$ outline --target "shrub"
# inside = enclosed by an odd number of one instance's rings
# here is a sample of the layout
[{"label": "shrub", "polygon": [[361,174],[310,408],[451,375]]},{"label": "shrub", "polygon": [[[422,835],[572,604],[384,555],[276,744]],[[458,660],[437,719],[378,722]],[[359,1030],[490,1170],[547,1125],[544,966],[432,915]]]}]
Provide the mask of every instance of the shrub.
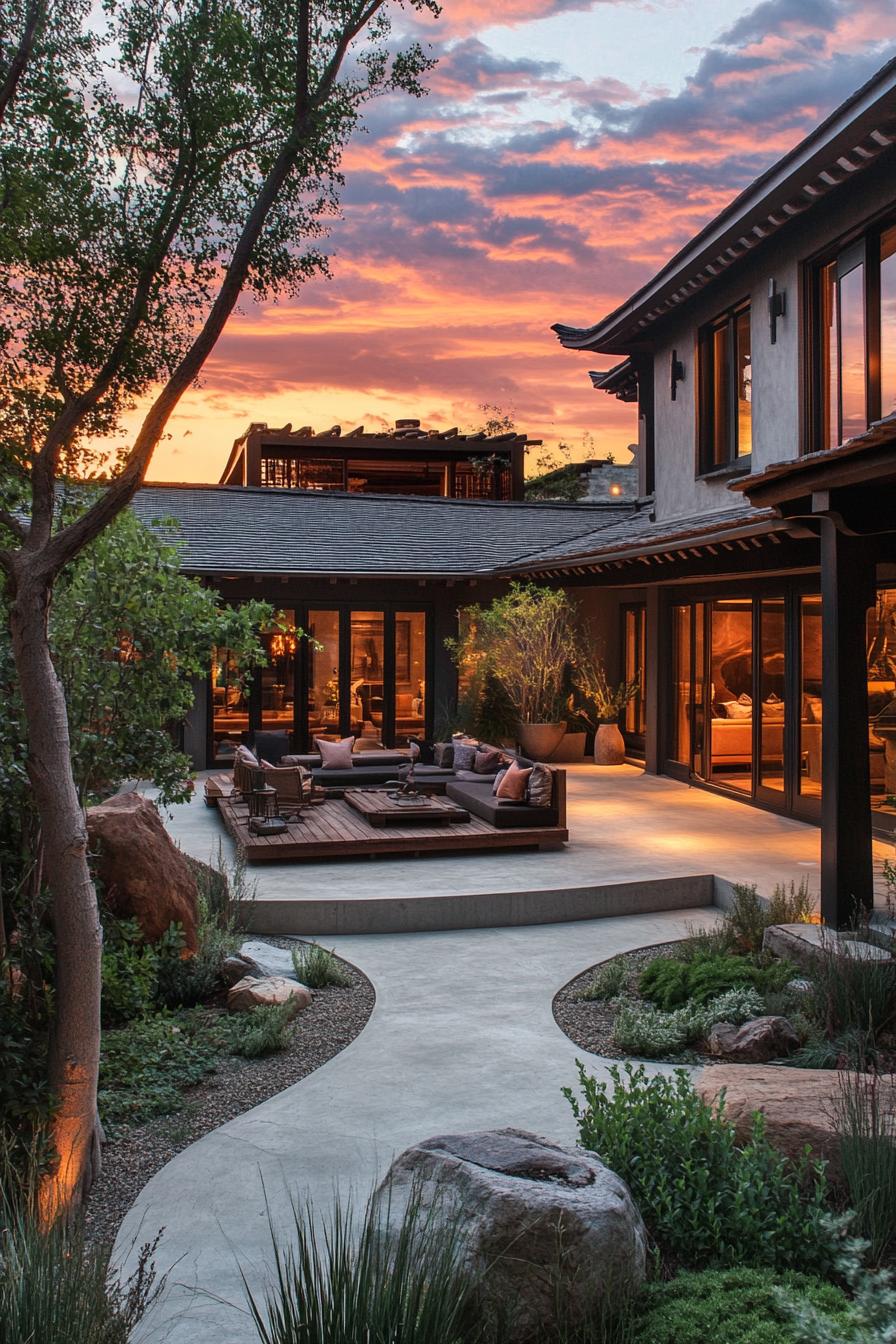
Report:
[{"label": "shrub", "polygon": [[743,956],[697,954],[685,962],[676,958],[660,957],[650,962],[641,974],[637,986],[644,997],[667,1011],[689,1002],[705,1004],[719,995],[735,988],[751,986],[759,992],[780,989],[794,973],[790,963],[776,960],[764,966]]},{"label": "shrub", "polygon": [[229,1020],[231,1053],[248,1058],[256,1058],[280,1052],[288,1047],[293,1030],[294,1010],[290,1003],[271,1005],[261,1005],[244,1014],[238,1014]]},{"label": "shrub", "polygon": [[575,995],[577,999],[587,1001],[607,1001],[618,997],[624,988],[626,977],[625,964],[621,958],[616,958],[602,964],[596,969],[589,983]]},{"label": "shrub", "polygon": [[118,919],[106,912],[103,917],[102,984],[102,1020],[104,1026],[115,1026],[146,1016],[152,1009],[154,1003],[158,966],[158,955],[155,948],[145,942],[139,925],[135,919]]},{"label": "shrub", "polygon": [[704,1035],[716,1023],[729,1022],[735,1025],[741,1025],[763,1014],[765,1005],[761,995],[753,986],[744,985],[728,990],[711,1000],[702,1013]]},{"label": "shrub", "polygon": [[[54,1103],[47,1080],[46,1061],[48,1035],[47,1004],[43,993],[34,996],[14,985],[12,970],[6,962],[0,961],[0,1146],[11,1170],[30,1163],[36,1147],[41,1150],[43,1159],[49,1159],[49,1151],[44,1151],[46,1125],[53,1111]],[[0,1191],[5,1183],[0,1179]]]},{"label": "shrub", "polygon": [[823,1221],[828,1189],[822,1166],[803,1159],[795,1163],[778,1153],[764,1138],[764,1118],[757,1112],[749,1140],[739,1147],[733,1126],[725,1119],[723,1103],[711,1106],[696,1095],[685,1072],[649,1077],[643,1067],[610,1068],[613,1087],[589,1077],[580,1063],[579,1076],[584,1105],[567,1089],[563,1090],[578,1122],[579,1140],[629,1184],[633,1197],[663,1256],[692,1269],[740,1264],[825,1270],[830,1260],[830,1238],[824,1235]]},{"label": "shrub", "polygon": [[650,1003],[642,1003],[633,999],[626,999],[621,1004],[613,1026],[614,1041],[621,1050],[636,1056],[656,1059],[679,1053],[703,1034],[703,1014],[695,1015],[688,1006],[667,1012],[657,1009]]},{"label": "shrub", "polygon": [[183,1106],[183,1089],[196,1083],[215,1069],[218,1056],[227,1045],[227,1027],[201,1008],[176,1014],[159,1013],[119,1029],[104,1032],[102,1037],[99,1085],[99,1110],[104,1126],[111,1129],[120,1122],[140,1123],[155,1116],[175,1112]]},{"label": "shrub", "polygon": [[779,1298],[782,1310],[789,1320],[795,1344],[892,1344],[896,1335],[896,1290],[893,1273],[888,1270],[869,1271],[864,1265],[862,1257],[868,1243],[845,1239],[846,1219],[838,1222],[829,1220],[826,1230],[829,1237],[839,1237],[841,1242],[835,1258],[835,1270],[852,1292],[851,1311],[848,1321],[832,1320],[811,1302],[792,1298],[786,1291],[782,1291]]},{"label": "shrub", "polygon": [[286,1245],[269,1216],[273,1253],[273,1273],[263,1295],[255,1296],[243,1277],[250,1313],[261,1344],[344,1344],[348,1341],[399,1341],[403,1344],[474,1344],[483,1337],[484,1325],[475,1320],[471,1304],[471,1281],[464,1272],[457,1224],[422,1214],[418,1199],[412,1198],[397,1236],[386,1241],[370,1200],[360,1219],[350,1204],[337,1204],[331,1214],[322,1218],[310,1203],[292,1203],[291,1241]]},{"label": "shrub", "polygon": [[733,944],[745,952],[756,953],[761,950],[765,929],[775,924],[809,922],[814,912],[814,902],[809,892],[808,879],[803,879],[798,887],[792,880],[787,888],[781,884],[776,886],[772,897],[766,902],[759,896],[755,886],[735,885],[733,903],[723,919]]},{"label": "shrub", "polygon": [[834,1106],[834,1120],[840,1140],[840,1157],[850,1205],[855,1210],[854,1229],[868,1241],[873,1262],[878,1263],[896,1236],[896,1116],[891,1078],[883,1080],[878,1073],[844,1070],[839,1079],[839,1094]]},{"label": "shrub", "polygon": [[781,1305],[780,1294],[785,1293],[791,1302],[814,1308],[833,1322],[849,1319],[849,1305],[843,1292],[823,1280],[792,1271],[770,1273],[768,1269],[738,1268],[681,1273],[670,1281],[648,1284],[635,1304],[635,1330],[632,1344],[701,1344],[720,1339],[720,1324],[724,1323],[724,1344],[798,1344],[789,1312]]},{"label": "shrub", "polygon": [[300,982],[313,989],[329,986],[346,987],[352,984],[351,978],[343,968],[332,950],[326,950],[317,943],[311,942],[292,949],[292,958],[295,974]]}]

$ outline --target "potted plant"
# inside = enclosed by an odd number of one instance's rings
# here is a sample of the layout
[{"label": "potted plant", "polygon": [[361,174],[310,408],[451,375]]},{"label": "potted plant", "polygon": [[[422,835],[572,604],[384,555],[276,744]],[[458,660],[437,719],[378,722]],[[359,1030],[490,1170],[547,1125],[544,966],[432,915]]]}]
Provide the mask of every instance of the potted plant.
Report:
[{"label": "potted plant", "polygon": [[615,688],[609,684],[603,662],[595,659],[582,659],[577,669],[576,682],[582,698],[591,710],[593,717],[589,716],[595,731],[594,761],[600,765],[618,765],[623,763],[625,758],[625,743],[619,727],[619,718],[626,705],[636,696],[640,688],[640,680],[622,681]]},{"label": "potted plant", "polygon": [[524,753],[532,759],[546,760],[557,747],[567,730],[564,685],[571,653],[576,647],[574,608],[565,592],[514,581],[506,593],[486,607],[472,606],[460,612],[460,637],[445,642],[458,666],[464,699],[481,701],[487,692],[494,715],[496,682],[516,716],[515,733]]}]

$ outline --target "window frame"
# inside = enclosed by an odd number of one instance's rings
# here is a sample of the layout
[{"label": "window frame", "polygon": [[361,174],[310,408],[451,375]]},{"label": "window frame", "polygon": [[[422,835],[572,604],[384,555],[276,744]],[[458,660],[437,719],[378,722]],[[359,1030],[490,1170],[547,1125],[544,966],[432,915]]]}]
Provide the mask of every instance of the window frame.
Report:
[{"label": "window frame", "polygon": [[[738,409],[737,325],[740,318],[747,314],[750,328],[751,371],[753,367],[752,350],[752,304],[750,296],[745,296],[699,327],[697,337],[697,356],[698,376],[696,381],[697,417],[696,478],[701,479],[750,473],[752,454],[738,455],[739,426]],[[727,377],[729,400],[727,422],[727,455],[723,461],[716,462],[714,433],[715,413],[715,357],[713,344],[716,332],[727,329],[728,340]]]},{"label": "window frame", "polygon": [[[838,417],[836,445],[828,441],[828,420],[824,374],[826,334],[822,324],[824,303],[822,287],[826,268],[835,266],[837,285],[860,263],[864,269],[863,311],[865,342],[865,396],[866,428],[882,417],[882,310],[880,249],[882,236],[896,226],[896,215],[889,209],[836,241],[806,263],[809,318],[807,325],[808,365],[810,372],[810,397],[807,430],[802,448],[803,454],[827,450],[842,443],[843,398],[840,371],[842,348],[838,330],[837,347],[838,379]],[[838,289],[838,324],[841,319]]]}]

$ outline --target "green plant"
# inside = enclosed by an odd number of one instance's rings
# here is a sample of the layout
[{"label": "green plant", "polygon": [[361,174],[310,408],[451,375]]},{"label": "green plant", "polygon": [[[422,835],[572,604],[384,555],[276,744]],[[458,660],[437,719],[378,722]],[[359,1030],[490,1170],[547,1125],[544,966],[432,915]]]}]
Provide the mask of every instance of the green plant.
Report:
[{"label": "green plant", "polygon": [[135,919],[117,919],[107,912],[103,918],[102,987],[102,1019],[104,1027],[119,1025],[144,1016],[151,1011],[154,1002],[159,958],[155,947],[145,942],[139,925]]},{"label": "green plant", "polygon": [[157,1280],[153,1260],[157,1242],[140,1248],[136,1270],[124,1281],[110,1262],[108,1247],[85,1241],[81,1225],[60,1220],[48,1229],[40,1222],[36,1186],[29,1178],[22,1184],[12,1172],[9,1151],[0,1150],[0,1344],[125,1344],[165,1284]]},{"label": "green plant", "polygon": [[761,992],[780,988],[795,973],[788,962],[775,960],[763,966],[743,956],[708,954],[700,952],[686,960],[660,956],[649,963],[639,977],[638,989],[646,999],[667,1011],[691,1001],[697,1004],[705,1004],[720,994],[740,986],[751,986]]},{"label": "green plant", "polygon": [[[45,1129],[53,1111],[54,1100],[46,1079],[46,1063],[48,1020],[48,1004],[42,989],[36,993],[23,981],[21,968],[0,960],[0,1147],[9,1171],[0,1176],[12,1175],[20,1166],[24,1169],[36,1159],[38,1165],[45,1165],[50,1156],[46,1149]],[[6,1182],[0,1178],[0,1191]]]},{"label": "green plant", "polygon": [[322,988],[328,986],[346,987],[352,984],[351,976],[344,969],[332,950],[327,950],[318,944],[313,942],[303,944],[292,949],[292,962],[297,979],[311,989]]},{"label": "green plant", "polygon": [[702,1012],[704,1034],[716,1023],[725,1022],[740,1025],[762,1015],[766,1009],[762,995],[751,985],[743,985],[727,990],[710,1000]]},{"label": "green plant", "polygon": [[295,1011],[290,1003],[270,1005],[261,1005],[244,1014],[239,1014],[230,1019],[230,1035],[229,1046],[231,1053],[248,1058],[256,1058],[280,1052],[288,1047],[293,1030]]},{"label": "green plant", "polygon": [[896,960],[872,960],[845,954],[823,935],[819,952],[813,959],[810,974],[814,987],[810,1008],[821,1029],[831,1038],[846,1032],[863,1033],[871,1043],[896,1024]]},{"label": "green plant", "polygon": [[841,1290],[821,1279],[792,1271],[771,1272],[767,1269],[739,1268],[680,1273],[669,1281],[647,1284],[635,1305],[635,1331],[632,1344],[704,1344],[724,1338],[724,1344],[795,1344],[798,1338],[788,1326],[789,1316],[779,1298],[783,1293],[793,1302],[810,1306],[832,1321],[846,1321],[850,1316],[849,1302]]},{"label": "green plant", "polygon": [[874,1271],[867,1268],[864,1261],[867,1243],[860,1240],[847,1238],[846,1232],[849,1216],[838,1220],[828,1219],[825,1233],[837,1246],[834,1263],[836,1272],[846,1283],[851,1292],[850,1314],[846,1321],[834,1319],[807,1300],[794,1299],[784,1290],[778,1295],[781,1308],[789,1320],[795,1344],[893,1344],[896,1339],[896,1288],[892,1271],[883,1269]]},{"label": "green plant", "polygon": [[641,688],[639,678],[621,682],[615,687],[610,686],[603,661],[590,656],[582,656],[578,661],[575,673],[575,685],[580,697],[591,714],[582,713],[593,728],[604,722],[615,722],[628,703],[635,698]]},{"label": "green plant", "polygon": [[158,1003],[166,1007],[188,1006],[208,1000],[222,990],[221,969],[224,959],[238,948],[240,938],[238,931],[245,904],[255,898],[255,884],[247,881],[244,855],[239,852],[231,865],[226,861],[220,841],[214,864],[190,862],[197,881],[197,951],[193,957],[183,957],[183,937],[178,927],[172,926],[156,946],[158,958],[156,996]]},{"label": "green plant", "polygon": [[288,1244],[269,1216],[273,1275],[262,1295],[255,1294],[243,1277],[250,1313],[261,1344],[345,1344],[369,1340],[371,1344],[474,1344],[484,1336],[483,1324],[476,1321],[471,1298],[472,1281],[464,1271],[456,1222],[422,1212],[419,1199],[413,1195],[395,1236],[386,1237],[372,1199],[358,1218],[351,1202],[337,1202],[331,1214],[322,1216],[310,1202],[292,1202],[292,1230]]},{"label": "green plant", "polygon": [[123,1122],[140,1123],[155,1116],[178,1111],[183,1104],[183,1089],[197,1083],[216,1067],[217,1060],[229,1042],[227,1026],[220,1023],[215,1015],[199,1008],[175,1013],[159,1013],[121,1028],[103,1032],[99,1088],[99,1110],[104,1126],[110,1129]]},{"label": "green plant", "polygon": [[587,985],[576,993],[576,998],[585,1001],[608,1001],[619,996],[626,984],[626,967],[622,958],[614,958],[598,967]]},{"label": "green plant", "polygon": [[650,1004],[627,998],[620,1005],[613,1026],[614,1041],[621,1050],[638,1057],[660,1058],[681,1053],[691,1043],[703,1034],[703,1015],[694,1013],[688,1005],[666,1013]]},{"label": "green plant", "polygon": [[823,1270],[830,1264],[831,1246],[822,1226],[828,1192],[823,1166],[805,1158],[793,1163],[766,1142],[762,1113],[755,1114],[750,1136],[744,1144],[737,1141],[734,1127],[724,1116],[724,1099],[712,1106],[696,1095],[684,1070],[649,1078],[643,1066],[609,1069],[612,1086],[588,1076],[581,1062],[578,1066],[583,1105],[570,1089],[564,1090],[577,1120],[581,1145],[594,1152],[628,1184],[650,1232],[665,1258],[689,1268],[743,1264]]},{"label": "green plant", "polygon": [[687,938],[680,941],[676,946],[675,956],[677,960],[686,961],[713,956],[725,956],[732,952],[734,945],[731,933],[723,920],[709,929],[697,928],[689,925]]},{"label": "green plant", "polygon": [[834,1120],[840,1140],[840,1160],[850,1205],[855,1210],[854,1227],[857,1233],[868,1241],[872,1259],[876,1265],[896,1238],[896,1098],[891,1077],[883,1078],[878,1073],[848,1069],[841,1072],[839,1079],[839,1092],[834,1105]]},{"label": "green plant", "polygon": [[735,885],[733,903],[724,916],[725,927],[733,943],[743,952],[758,953],[762,948],[765,929],[776,924],[785,924],[810,921],[814,911],[814,901],[809,892],[808,879],[804,878],[798,886],[792,880],[788,886],[777,884],[771,897],[767,902],[760,897],[756,887],[739,884]]},{"label": "green plant", "polygon": [[828,1038],[815,1023],[811,1022],[801,1048],[788,1058],[788,1066],[812,1069],[858,1068],[876,1060],[876,1049],[867,1032],[859,1029],[850,1029]]}]

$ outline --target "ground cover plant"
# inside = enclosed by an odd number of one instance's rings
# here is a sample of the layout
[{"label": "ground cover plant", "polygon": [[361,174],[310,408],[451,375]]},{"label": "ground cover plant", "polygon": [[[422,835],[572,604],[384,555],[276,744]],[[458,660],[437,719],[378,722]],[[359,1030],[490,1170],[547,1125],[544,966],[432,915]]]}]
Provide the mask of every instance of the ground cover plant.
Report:
[{"label": "ground cover plant", "polygon": [[311,989],[322,988],[328,985],[344,986],[350,983],[349,978],[332,951],[312,942],[302,944],[292,950],[292,962],[297,979]]}]

